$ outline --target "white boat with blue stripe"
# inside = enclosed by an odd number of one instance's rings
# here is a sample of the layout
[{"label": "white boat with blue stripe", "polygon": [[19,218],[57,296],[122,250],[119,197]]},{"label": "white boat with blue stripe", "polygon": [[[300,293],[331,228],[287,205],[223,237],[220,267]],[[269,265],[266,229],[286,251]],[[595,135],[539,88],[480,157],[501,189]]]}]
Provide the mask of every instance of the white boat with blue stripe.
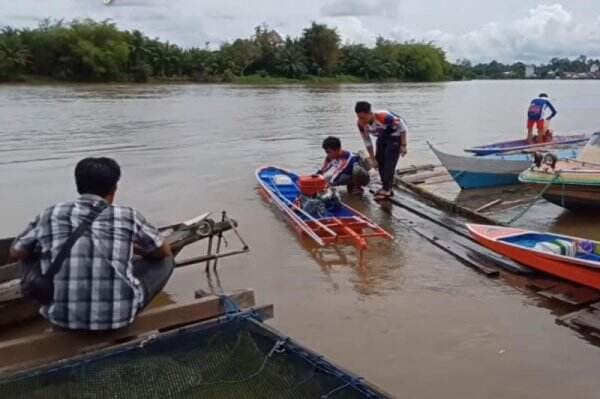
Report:
[{"label": "white boat with blue stripe", "polygon": [[[456,182],[463,189],[471,189],[492,187],[519,184],[518,176],[522,171],[526,169],[532,164],[534,152],[523,152],[507,154],[495,154],[483,156],[466,156],[450,154],[441,151],[434,147],[431,143],[427,142],[429,146],[439,160]],[[576,158],[581,147],[562,149],[553,151],[560,159],[569,158]]]}]

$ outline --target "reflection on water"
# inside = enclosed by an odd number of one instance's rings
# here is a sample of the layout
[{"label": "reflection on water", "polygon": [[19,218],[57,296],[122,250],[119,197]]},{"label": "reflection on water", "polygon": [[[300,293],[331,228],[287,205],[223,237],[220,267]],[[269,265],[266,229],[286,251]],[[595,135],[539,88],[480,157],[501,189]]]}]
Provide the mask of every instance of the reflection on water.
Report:
[{"label": "reflection on water", "polygon": [[[531,98],[541,91],[549,92],[560,113],[553,125],[557,132],[573,133],[597,131],[599,103],[600,82],[509,81],[418,84],[253,87],[218,85],[130,85],[0,86],[0,201],[3,205],[0,236],[15,235],[42,207],[74,197],[73,166],[83,156],[102,155],[115,157],[124,169],[116,201],[137,207],[156,224],[168,224],[210,210],[217,212],[225,209],[240,222],[240,230],[250,243],[250,254],[221,261],[216,275],[206,276],[201,266],[177,270],[167,288],[168,301],[189,300],[198,287],[213,292],[251,287],[256,289],[258,303],[275,303],[276,317],[271,323],[399,396],[424,397],[562,397],[595,398],[600,351],[577,337],[572,331],[556,326],[551,312],[509,285],[480,276],[411,233],[379,205],[353,197],[348,203],[395,235],[394,241],[372,243],[361,266],[353,248],[317,250],[298,236],[273,207],[266,206],[256,193],[255,168],[270,163],[309,174],[322,164],[321,140],[328,135],[339,135],[345,147],[355,150],[362,148],[353,111],[355,100],[369,100],[377,107],[398,111],[409,123],[409,153],[400,166],[436,162],[426,145],[427,139],[457,153],[467,146],[524,136],[524,111]],[[599,238],[595,216],[564,213],[553,222],[555,230]],[[561,382],[569,375],[569,385]]]}]

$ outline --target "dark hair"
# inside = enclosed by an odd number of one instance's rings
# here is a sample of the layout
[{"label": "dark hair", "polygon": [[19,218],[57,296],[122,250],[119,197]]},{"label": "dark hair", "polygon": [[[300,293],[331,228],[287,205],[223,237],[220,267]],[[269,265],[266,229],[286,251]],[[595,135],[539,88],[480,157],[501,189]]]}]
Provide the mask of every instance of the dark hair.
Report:
[{"label": "dark hair", "polygon": [[363,101],[358,101],[355,106],[355,113],[366,113],[371,112],[371,105],[369,102]]},{"label": "dark hair", "polygon": [[546,98],[549,96],[545,93],[540,93],[538,97],[542,97]]},{"label": "dark hair", "polygon": [[104,197],[114,192],[121,175],[121,171],[117,162],[111,158],[103,157],[96,158],[91,157],[80,160],[77,164],[75,170],[75,177],[77,188],[79,194],[95,194],[99,196]]},{"label": "dark hair", "polygon": [[325,138],[322,143],[322,148],[325,150],[337,150],[341,149],[341,142],[339,138],[331,136]]}]

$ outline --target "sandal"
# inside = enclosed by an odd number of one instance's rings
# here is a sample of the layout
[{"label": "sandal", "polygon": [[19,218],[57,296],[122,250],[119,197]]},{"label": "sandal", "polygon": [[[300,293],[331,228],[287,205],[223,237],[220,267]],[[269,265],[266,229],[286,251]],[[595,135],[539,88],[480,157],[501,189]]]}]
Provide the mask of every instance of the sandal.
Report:
[{"label": "sandal", "polygon": [[377,191],[375,194],[374,198],[376,201],[388,199],[392,198],[394,194],[393,191],[387,192],[381,189],[382,190]]}]

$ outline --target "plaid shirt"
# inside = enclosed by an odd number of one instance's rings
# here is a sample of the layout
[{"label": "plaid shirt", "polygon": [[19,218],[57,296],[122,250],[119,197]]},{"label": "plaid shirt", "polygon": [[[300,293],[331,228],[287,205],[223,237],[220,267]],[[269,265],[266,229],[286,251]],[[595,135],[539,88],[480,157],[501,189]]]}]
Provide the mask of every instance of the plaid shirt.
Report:
[{"label": "plaid shirt", "polygon": [[[99,214],[92,224],[75,243],[54,279],[54,299],[52,304],[41,308],[40,313],[55,325],[71,329],[100,330],[116,329],[130,324],[142,306],[144,299],[143,289],[139,281],[134,277],[132,261],[134,243],[143,250],[151,251],[163,245],[158,230],[147,223],[143,216],[133,208],[120,206],[109,206]],[[18,236],[13,244],[14,249],[28,252],[37,251],[41,254],[41,268],[44,273],[49,269],[52,259],[56,258],[63,245],[82,220],[92,218],[103,199],[97,195],[84,194],[75,201],[57,204],[45,210]]]}]

